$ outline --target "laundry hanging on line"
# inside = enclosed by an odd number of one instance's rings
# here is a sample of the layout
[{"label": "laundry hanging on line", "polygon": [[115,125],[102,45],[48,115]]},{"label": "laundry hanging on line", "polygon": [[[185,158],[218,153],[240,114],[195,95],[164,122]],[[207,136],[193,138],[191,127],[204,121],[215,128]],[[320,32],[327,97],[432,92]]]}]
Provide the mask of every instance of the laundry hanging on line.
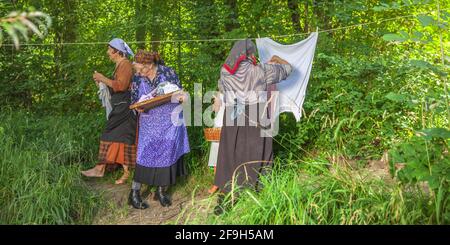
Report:
[{"label": "laundry hanging on line", "polygon": [[269,38],[259,38],[255,40],[257,45],[260,61],[263,63],[267,63],[274,54],[282,58],[291,64],[293,68],[292,73],[284,80],[277,84],[275,91],[278,91],[278,98],[275,98],[271,101],[279,101],[275,106],[273,118],[284,112],[291,112],[294,114],[296,121],[299,121],[301,117],[302,106],[305,98],[306,90],[309,79],[316,46],[318,38],[318,32],[313,32],[309,37],[295,44],[285,45],[278,43]]},{"label": "laundry hanging on line", "polygon": [[106,118],[108,121],[109,115],[111,112],[112,111],[111,98],[110,92],[107,85],[103,83],[100,82],[99,84],[99,88],[98,92],[99,98],[102,102],[102,106],[105,107],[106,114]]}]

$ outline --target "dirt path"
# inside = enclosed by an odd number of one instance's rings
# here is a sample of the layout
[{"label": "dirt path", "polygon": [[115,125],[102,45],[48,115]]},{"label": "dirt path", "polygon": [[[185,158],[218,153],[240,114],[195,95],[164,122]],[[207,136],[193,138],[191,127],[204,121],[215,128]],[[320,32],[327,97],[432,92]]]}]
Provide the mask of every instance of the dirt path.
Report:
[{"label": "dirt path", "polygon": [[162,207],[158,201],[154,199],[154,193],[150,193],[144,189],[142,196],[149,204],[150,208],[143,210],[135,209],[128,204],[128,197],[130,189],[130,184],[121,185],[117,185],[94,179],[86,181],[89,186],[104,196],[108,204],[105,210],[99,212],[93,224],[146,224],[150,225],[167,224],[183,224],[189,216],[192,209],[201,210],[200,215],[206,216],[211,212],[211,208],[204,203],[212,200],[206,190],[196,192],[194,196],[177,191],[172,194],[172,205],[169,207]]}]

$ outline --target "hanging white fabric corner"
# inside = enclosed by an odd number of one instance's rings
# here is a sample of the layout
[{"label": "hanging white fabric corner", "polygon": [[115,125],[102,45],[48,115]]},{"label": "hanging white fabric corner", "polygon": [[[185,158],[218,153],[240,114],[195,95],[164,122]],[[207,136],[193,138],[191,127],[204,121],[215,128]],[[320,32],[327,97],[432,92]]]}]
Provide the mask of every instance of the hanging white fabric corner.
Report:
[{"label": "hanging white fabric corner", "polygon": [[297,121],[299,121],[301,117],[301,112],[311,71],[314,54],[318,38],[318,32],[314,32],[307,38],[297,43],[289,45],[280,44],[269,38],[258,38],[256,40],[260,61],[264,63],[268,62],[273,55],[277,55],[284,59],[292,65],[293,70],[287,79],[282,81],[276,85],[275,91],[279,91],[278,96],[278,101],[274,115],[275,117],[284,112],[292,112],[294,115]]},{"label": "hanging white fabric corner", "polygon": [[102,102],[102,106],[105,107],[106,113],[106,119],[108,120],[110,114],[112,110],[111,100],[111,96],[108,88],[106,84],[100,82],[99,84],[99,88],[98,92],[99,98]]}]

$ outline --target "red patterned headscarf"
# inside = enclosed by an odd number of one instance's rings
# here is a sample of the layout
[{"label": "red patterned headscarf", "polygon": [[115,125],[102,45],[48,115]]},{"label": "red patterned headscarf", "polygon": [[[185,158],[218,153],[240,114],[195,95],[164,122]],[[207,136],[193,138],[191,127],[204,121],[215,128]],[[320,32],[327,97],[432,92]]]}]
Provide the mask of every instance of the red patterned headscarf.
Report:
[{"label": "red patterned headscarf", "polygon": [[234,45],[232,49],[223,66],[230,74],[235,74],[240,64],[243,60],[250,59],[253,63],[255,66],[257,62],[255,56],[256,52],[256,48],[254,44],[250,39],[246,39],[246,40],[237,41]]}]

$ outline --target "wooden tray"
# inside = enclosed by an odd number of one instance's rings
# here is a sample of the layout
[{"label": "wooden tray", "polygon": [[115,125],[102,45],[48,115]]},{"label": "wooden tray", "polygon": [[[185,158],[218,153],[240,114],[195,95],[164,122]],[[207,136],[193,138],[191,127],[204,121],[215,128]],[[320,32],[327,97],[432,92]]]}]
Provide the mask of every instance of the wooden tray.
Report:
[{"label": "wooden tray", "polygon": [[174,93],[179,93],[184,91],[174,91],[174,92],[163,95],[157,96],[151,99],[146,100],[130,105],[129,109],[140,109],[147,110],[161,105],[167,103],[171,102],[172,95],[176,94]]}]

